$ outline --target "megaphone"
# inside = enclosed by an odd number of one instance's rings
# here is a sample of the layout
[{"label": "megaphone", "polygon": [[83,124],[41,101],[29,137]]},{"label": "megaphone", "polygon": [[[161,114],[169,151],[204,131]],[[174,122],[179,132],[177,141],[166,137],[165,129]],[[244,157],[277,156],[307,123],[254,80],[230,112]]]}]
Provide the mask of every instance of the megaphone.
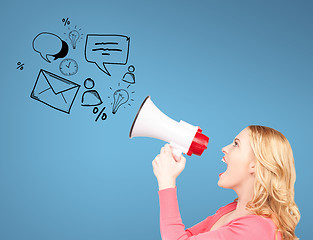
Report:
[{"label": "megaphone", "polygon": [[206,135],[202,134],[202,131],[200,127],[192,125],[188,123],[183,121],[177,122],[166,115],[157,108],[151,100],[150,96],[147,96],[141,105],[132,124],[129,135],[129,138],[136,137],[149,137],[159,139],[168,142],[172,146],[174,154],[179,157],[182,153],[186,154],[190,156],[193,154],[200,156],[207,147],[209,139]]}]

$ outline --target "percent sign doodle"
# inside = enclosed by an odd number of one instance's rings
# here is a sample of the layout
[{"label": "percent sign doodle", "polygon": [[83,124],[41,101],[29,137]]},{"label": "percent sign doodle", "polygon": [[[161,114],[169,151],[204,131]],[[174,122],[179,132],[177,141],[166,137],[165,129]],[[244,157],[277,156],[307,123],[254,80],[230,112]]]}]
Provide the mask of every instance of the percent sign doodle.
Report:
[{"label": "percent sign doodle", "polygon": [[[95,122],[98,121],[99,117],[101,116],[101,119],[104,120],[107,118],[107,114],[102,112],[104,111],[106,107],[103,107],[103,108],[98,115],[95,120]],[[99,111],[98,107],[94,107],[93,112],[95,114],[97,114]],[[102,116],[100,115],[102,114]]]},{"label": "percent sign doodle", "polygon": [[17,69],[23,70],[23,68],[24,62],[23,64],[20,62],[18,62],[17,65],[18,65]]},{"label": "percent sign doodle", "polygon": [[70,24],[70,20],[69,22],[68,17],[67,19],[63,18],[62,21],[63,23],[64,21],[64,25],[65,27],[67,23],[68,26]]}]

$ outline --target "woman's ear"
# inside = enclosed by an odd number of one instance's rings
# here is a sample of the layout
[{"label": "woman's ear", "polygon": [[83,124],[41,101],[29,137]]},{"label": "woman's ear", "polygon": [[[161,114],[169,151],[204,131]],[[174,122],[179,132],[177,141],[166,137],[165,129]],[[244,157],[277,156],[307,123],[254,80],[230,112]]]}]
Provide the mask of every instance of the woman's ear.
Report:
[{"label": "woman's ear", "polygon": [[256,169],[256,161],[254,160],[250,162],[248,168],[248,172],[252,174],[255,173]]}]

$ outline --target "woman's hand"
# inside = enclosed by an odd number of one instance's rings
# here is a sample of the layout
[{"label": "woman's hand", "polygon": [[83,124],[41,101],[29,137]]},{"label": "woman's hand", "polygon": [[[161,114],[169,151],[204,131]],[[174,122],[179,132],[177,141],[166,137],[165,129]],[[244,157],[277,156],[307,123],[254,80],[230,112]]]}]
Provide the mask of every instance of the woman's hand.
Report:
[{"label": "woman's hand", "polygon": [[174,188],[176,185],[176,179],[183,170],[185,167],[186,162],[186,158],[181,155],[179,158],[174,155],[172,147],[168,144],[164,144],[166,145],[161,149],[160,154],[156,156],[154,160],[152,161],[153,171],[158,181],[159,186],[159,190],[161,190],[167,188]]}]

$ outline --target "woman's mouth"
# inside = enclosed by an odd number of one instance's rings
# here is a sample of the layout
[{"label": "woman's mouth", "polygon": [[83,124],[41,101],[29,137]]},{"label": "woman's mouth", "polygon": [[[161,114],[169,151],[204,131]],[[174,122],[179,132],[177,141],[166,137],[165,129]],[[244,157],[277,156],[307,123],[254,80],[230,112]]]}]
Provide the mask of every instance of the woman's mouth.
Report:
[{"label": "woman's mouth", "polygon": [[[224,157],[220,160],[227,164],[226,159]],[[219,174],[219,177],[225,173],[227,169],[225,171]]]}]

